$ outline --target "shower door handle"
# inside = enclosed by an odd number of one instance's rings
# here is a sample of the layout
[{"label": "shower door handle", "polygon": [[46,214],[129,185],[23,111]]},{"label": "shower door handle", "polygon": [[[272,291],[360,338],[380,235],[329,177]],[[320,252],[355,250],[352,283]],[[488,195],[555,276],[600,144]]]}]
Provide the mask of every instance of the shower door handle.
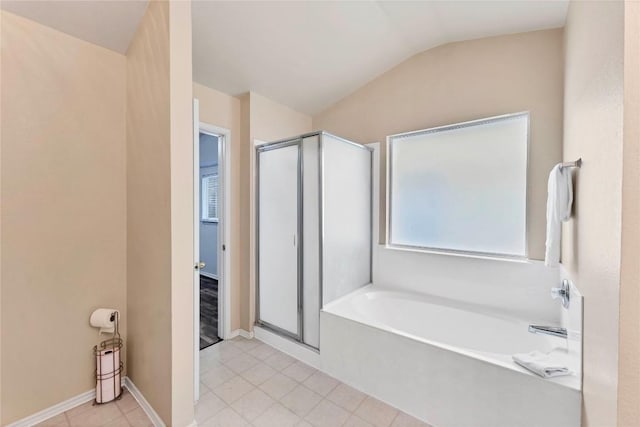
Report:
[{"label": "shower door handle", "polygon": [[295,248],[296,244],[296,234],[294,234],[293,237],[293,245]]}]

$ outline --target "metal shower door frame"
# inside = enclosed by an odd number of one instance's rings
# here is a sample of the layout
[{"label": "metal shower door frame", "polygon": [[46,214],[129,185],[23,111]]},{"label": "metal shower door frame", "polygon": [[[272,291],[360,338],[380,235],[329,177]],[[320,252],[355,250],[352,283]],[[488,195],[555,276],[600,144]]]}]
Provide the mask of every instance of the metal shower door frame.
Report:
[{"label": "metal shower door frame", "polygon": [[[256,324],[272,331],[300,342],[304,340],[303,317],[303,216],[302,210],[303,190],[303,169],[302,138],[296,138],[291,140],[279,141],[274,143],[264,144],[256,148],[255,171],[255,225],[256,229],[255,234],[255,261],[256,269],[255,282],[256,302],[255,300],[256,314]],[[260,154],[267,152],[292,146],[297,146],[298,152],[297,195],[297,263],[297,322],[298,330],[296,334],[270,323],[265,321],[260,318],[260,202]]]}]

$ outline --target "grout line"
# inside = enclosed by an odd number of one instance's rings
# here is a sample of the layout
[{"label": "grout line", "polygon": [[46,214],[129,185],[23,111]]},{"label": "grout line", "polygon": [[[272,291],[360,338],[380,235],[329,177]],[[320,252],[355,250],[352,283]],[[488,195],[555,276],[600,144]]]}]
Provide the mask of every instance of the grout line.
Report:
[{"label": "grout line", "polygon": [[353,414],[357,416],[357,412],[360,407],[362,406],[369,396],[368,394],[365,394],[365,398],[359,403],[353,411]]}]

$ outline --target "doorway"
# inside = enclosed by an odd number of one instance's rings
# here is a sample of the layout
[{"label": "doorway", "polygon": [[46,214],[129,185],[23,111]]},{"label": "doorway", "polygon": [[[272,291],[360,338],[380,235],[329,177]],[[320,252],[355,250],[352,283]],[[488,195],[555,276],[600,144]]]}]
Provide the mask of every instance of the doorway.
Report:
[{"label": "doorway", "polygon": [[199,189],[200,199],[199,208],[200,216],[198,225],[200,255],[199,259],[200,309],[199,345],[200,350],[215,344],[222,340],[222,334],[219,328],[219,287],[220,271],[218,267],[219,251],[220,219],[219,207],[222,202],[219,185],[219,151],[221,135],[208,132],[201,128],[199,132]]}]

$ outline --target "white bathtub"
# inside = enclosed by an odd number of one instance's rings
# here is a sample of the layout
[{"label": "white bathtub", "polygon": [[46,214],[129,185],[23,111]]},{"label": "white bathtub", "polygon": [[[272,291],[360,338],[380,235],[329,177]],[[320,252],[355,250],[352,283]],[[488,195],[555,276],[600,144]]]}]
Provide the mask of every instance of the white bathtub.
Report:
[{"label": "white bathtub", "polygon": [[351,385],[438,427],[507,426],[580,426],[580,379],[576,376],[564,377],[547,380],[537,377],[512,362],[511,354],[535,350],[567,352],[566,340],[549,336],[527,333],[528,323],[474,306],[423,295],[393,291],[367,286],[327,305],[321,314],[321,357],[324,370]]}]

